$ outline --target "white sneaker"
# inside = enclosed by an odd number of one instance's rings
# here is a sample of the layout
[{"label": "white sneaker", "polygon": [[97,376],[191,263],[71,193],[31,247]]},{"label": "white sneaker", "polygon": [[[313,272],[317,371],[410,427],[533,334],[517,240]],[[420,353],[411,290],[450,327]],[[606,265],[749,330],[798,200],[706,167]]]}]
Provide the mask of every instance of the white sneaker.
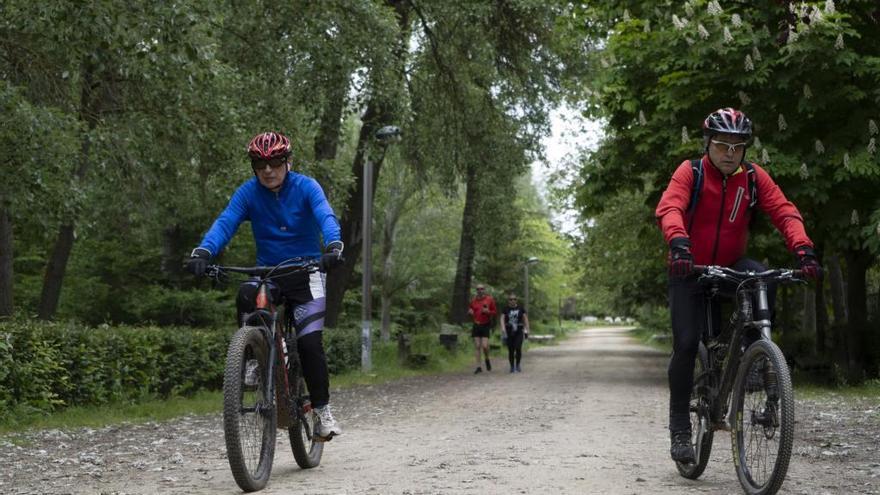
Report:
[{"label": "white sneaker", "polygon": [[313,409],[316,419],[315,429],[314,433],[317,436],[327,440],[331,439],[333,436],[342,434],[341,428],[333,416],[329,405],[322,407]]},{"label": "white sneaker", "polygon": [[253,387],[258,385],[259,379],[259,372],[258,374],[259,364],[256,359],[251,359],[246,362],[244,381],[244,385],[248,387]]}]

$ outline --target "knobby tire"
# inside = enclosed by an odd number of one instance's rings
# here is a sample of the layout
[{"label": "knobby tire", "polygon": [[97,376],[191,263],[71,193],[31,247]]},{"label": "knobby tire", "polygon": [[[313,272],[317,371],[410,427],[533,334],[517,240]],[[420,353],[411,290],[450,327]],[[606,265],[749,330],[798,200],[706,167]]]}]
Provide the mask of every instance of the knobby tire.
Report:
[{"label": "knobby tire", "polygon": [[[273,404],[268,394],[268,347],[260,327],[245,326],[239,329],[230,341],[225,369],[223,389],[224,395],[223,426],[228,459],[233,476],[239,487],[246,492],[261,490],[267,484],[273,464],[277,423],[275,408],[260,409],[261,406]],[[258,364],[258,382],[250,387],[244,383],[247,362],[254,359]]]},{"label": "knobby tire", "polygon": [[316,423],[315,416],[311,411],[311,406],[306,395],[306,387],[303,377],[295,377],[296,389],[292,391],[294,396],[298,400],[306,399],[299,411],[291,409],[293,416],[290,423],[289,432],[290,443],[295,460],[301,468],[306,469],[318,466],[321,460],[324,444],[314,436],[314,428]]},{"label": "knobby tire", "polygon": [[[710,457],[714,433],[709,411],[710,378],[709,373],[708,351],[701,341],[695,361],[694,380],[691,396],[690,409],[692,437],[691,441],[697,455],[696,464],[676,462],[676,466],[681,476],[690,479],[696,479],[704,472]],[[697,444],[702,432],[702,440]]]},{"label": "knobby tire", "polygon": [[[774,343],[766,340],[759,340],[751,345],[744,354],[736,379],[731,406],[731,439],[734,461],[738,478],[745,492],[750,495],[771,495],[777,492],[784,481],[791,457],[794,429],[794,398],[790,374],[782,352]],[[752,367],[760,371],[750,382],[748,377]],[[775,402],[771,398],[775,387],[778,398]],[[768,418],[778,417],[778,427]],[[776,408],[776,415],[766,411]],[[771,447],[775,447],[775,455],[771,455]]]}]

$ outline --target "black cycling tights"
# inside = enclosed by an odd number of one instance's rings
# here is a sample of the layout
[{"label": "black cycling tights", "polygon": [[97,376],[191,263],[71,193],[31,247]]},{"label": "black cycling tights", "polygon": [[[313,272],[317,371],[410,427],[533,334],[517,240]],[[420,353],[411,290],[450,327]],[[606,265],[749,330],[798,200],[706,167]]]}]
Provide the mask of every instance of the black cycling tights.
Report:
[{"label": "black cycling tights", "polygon": [[298,339],[297,344],[304,377],[313,407],[322,407],[329,402],[329,380],[327,364],[322,338],[323,331],[317,331],[308,334]]},{"label": "black cycling tights", "polygon": [[509,334],[507,339],[508,351],[508,358],[511,367],[519,366],[522,358],[522,348],[524,337],[524,331],[517,331]]},{"label": "black cycling tights", "polygon": [[[670,393],[669,430],[676,431],[690,428],[689,407],[690,395],[693,382],[694,365],[701,334],[706,321],[706,311],[703,290],[696,281],[696,275],[683,280],[670,280],[668,290],[669,302],[673,333],[673,352],[668,369],[668,376]],[[743,258],[735,263],[731,268],[742,271],[748,270],[757,271],[767,270],[765,266],[754,260]],[[768,288],[768,302],[772,311],[774,306],[775,288],[772,284]],[[716,326],[724,320],[716,310],[713,314]]]}]

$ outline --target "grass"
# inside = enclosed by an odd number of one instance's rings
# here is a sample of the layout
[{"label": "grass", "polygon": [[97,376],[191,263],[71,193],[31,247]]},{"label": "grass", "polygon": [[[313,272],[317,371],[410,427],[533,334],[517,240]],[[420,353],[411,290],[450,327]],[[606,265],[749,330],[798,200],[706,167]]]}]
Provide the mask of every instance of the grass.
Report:
[{"label": "grass", "polygon": [[[219,413],[222,409],[222,391],[202,391],[188,397],[175,397],[165,400],[156,398],[133,402],[120,402],[89,406],[75,406],[46,415],[17,414],[14,422],[0,424],[0,436],[14,443],[24,441],[15,435],[29,430],[52,429],[67,429],[83,427],[97,428],[120,423],[142,423],[152,421],[163,421],[191,414],[208,414]],[[419,369],[402,366],[398,363],[396,343],[384,344],[377,342],[373,348],[373,370],[365,374],[358,369],[331,376],[331,387],[335,390],[361,385],[376,384],[415,376],[459,372],[470,368],[473,360],[473,345],[468,337],[462,341],[454,352],[449,352],[438,345],[432,345],[436,340],[436,334],[425,334],[414,339],[411,350],[415,353],[425,353],[429,355],[427,364]]]}]

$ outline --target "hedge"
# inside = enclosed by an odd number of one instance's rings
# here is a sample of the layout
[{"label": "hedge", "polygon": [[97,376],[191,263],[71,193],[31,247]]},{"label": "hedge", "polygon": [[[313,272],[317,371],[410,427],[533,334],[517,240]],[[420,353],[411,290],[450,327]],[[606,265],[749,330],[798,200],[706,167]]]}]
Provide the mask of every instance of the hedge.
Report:
[{"label": "hedge", "polygon": [[[188,395],[200,390],[221,390],[227,348],[233,329],[197,329],[186,327],[85,326],[80,324],[17,319],[0,321],[0,422],[5,422],[14,414],[48,413],[72,405],[100,404],[117,401],[133,401],[146,398]],[[327,330],[325,334],[325,345],[330,372],[336,374],[360,365],[360,340],[356,327]]]}]

